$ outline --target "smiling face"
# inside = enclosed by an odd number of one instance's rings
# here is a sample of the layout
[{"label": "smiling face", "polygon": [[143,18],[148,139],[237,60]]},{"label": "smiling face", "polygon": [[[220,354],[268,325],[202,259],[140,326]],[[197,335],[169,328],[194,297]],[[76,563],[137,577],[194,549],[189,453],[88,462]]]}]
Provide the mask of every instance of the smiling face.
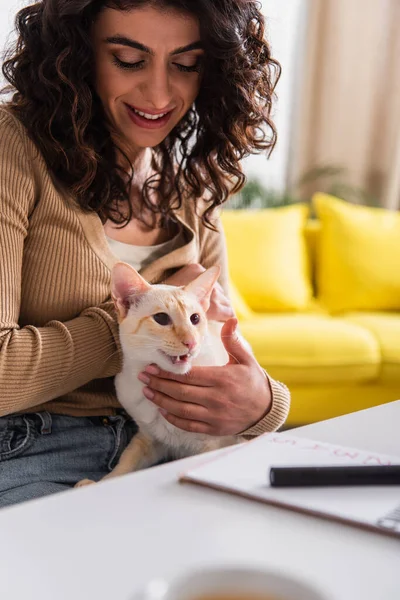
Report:
[{"label": "smiling face", "polygon": [[92,36],[95,61],[95,87],[104,109],[111,128],[133,154],[144,148],[158,146],[182,119],[194,102],[199,92],[202,50],[198,22],[194,16],[179,13],[173,10],[161,10],[151,7],[123,11],[107,8],[102,10],[92,28]]}]

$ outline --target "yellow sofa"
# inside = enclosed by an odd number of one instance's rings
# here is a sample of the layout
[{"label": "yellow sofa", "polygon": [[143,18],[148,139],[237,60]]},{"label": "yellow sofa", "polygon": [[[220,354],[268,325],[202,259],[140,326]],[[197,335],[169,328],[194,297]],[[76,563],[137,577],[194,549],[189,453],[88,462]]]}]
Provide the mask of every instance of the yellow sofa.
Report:
[{"label": "yellow sofa", "polygon": [[222,218],[227,244],[230,269],[232,299],[242,334],[249,341],[260,364],[275,378],[287,384],[292,392],[292,405],[287,425],[293,426],[319,421],[400,398],[400,214],[380,209],[355,205],[318,193],[313,200],[318,219],[310,219],[308,206],[299,204],[280,208],[253,211],[223,210]]}]

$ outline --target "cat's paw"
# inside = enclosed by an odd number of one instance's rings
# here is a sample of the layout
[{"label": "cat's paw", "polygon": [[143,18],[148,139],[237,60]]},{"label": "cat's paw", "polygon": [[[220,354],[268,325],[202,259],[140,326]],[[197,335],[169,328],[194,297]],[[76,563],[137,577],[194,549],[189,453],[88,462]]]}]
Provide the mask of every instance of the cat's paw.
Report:
[{"label": "cat's paw", "polygon": [[86,479],[82,479],[84,480],[81,480],[73,487],[77,488],[93,484],[97,483],[96,482],[92,480]]}]

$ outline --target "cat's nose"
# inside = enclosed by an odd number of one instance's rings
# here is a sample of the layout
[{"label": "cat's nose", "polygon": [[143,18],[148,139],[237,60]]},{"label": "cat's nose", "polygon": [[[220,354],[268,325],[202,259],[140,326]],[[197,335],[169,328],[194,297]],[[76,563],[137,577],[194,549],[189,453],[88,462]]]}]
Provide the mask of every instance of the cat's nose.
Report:
[{"label": "cat's nose", "polygon": [[196,341],[193,339],[190,339],[183,341],[183,344],[191,351],[195,348],[196,344]]}]

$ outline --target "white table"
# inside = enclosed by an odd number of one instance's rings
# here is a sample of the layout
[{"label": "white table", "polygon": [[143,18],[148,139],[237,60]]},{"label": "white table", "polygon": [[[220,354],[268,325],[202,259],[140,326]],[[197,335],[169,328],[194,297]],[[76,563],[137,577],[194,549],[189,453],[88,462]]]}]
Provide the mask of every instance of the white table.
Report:
[{"label": "white table", "polygon": [[[323,590],[329,590],[334,600],[400,600],[400,541],[386,536],[260,504],[211,490],[177,482],[177,475],[200,459],[196,457],[123,477],[103,484],[68,492],[0,511],[0,596],[7,600],[128,600],[133,592],[154,577],[169,577],[193,566],[240,563],[262,566],[306,579]],[[400,401],[298,429],[296,435],[371,450],[400,455]]]}]

